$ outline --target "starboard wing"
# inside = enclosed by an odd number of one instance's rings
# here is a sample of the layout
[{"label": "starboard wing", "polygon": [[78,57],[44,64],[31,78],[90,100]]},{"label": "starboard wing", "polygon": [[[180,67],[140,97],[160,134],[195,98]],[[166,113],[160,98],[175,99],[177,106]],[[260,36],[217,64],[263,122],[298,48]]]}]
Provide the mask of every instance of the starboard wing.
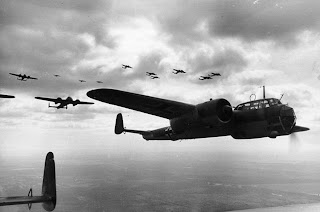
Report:
[{"label": "starboard wing", "polygon": [[118,90],[110,89],[95,89],[97,90],[92,90],[87,93],[87,96],[96,100],[115,105],[138,111],[169,119],[171,119],[182,115],[195,109],[194,105],[179,102],[175,101],[169,100],[137,94]]},{"label": "starboard wing", "polygon": [[14,76],[21,77],[21,74],[19,74],[9,73],[9,74]]},{"label": "starboard wing", "polygon": [[81,101],[76,104],[95,104],[92,102],[85,102]]},{"label": "starboard wing", "polygon": [[8,95],[2,94],[0,94],[0,98],[15,98],[15,96]]},{"label": "starboard wing", "polygon": [[49,101],[57,103],[62,103],[63,101],[64,100],[60,100],[56,98],[52,98],[40,97],[35,97],[35,99],[44,100],[45,101]]}]

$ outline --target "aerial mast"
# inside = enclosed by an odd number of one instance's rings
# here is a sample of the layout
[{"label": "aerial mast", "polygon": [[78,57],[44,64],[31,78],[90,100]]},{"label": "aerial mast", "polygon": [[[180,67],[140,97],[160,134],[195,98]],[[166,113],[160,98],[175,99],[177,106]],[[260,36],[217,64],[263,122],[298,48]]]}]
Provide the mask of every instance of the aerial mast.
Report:
[{"label": "aerial mast", "polygon": [[265,99],[265,86],[263,84],[262,88],[263,86],[263,99]]}]

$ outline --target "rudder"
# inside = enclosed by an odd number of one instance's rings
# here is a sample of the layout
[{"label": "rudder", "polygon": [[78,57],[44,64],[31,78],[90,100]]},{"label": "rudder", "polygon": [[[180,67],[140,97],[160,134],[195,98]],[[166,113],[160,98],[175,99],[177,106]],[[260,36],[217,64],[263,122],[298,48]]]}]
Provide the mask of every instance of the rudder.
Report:
[{"label": "rudder", "polygon": [[43,208],[47,211],[52,211],[55,209],[56,203],[56,182],[55,165],[54,156],[52,152],[48,152],[46,157],[44,171],[42,189],[42,196],[49,198],[51,201],[42,203]]},{"label": "rudder", "polygon": [[119,113],[118,115],[117,113],[115,128],[115,134],[120,134],[124,131],[123,118],[121,113]]}]

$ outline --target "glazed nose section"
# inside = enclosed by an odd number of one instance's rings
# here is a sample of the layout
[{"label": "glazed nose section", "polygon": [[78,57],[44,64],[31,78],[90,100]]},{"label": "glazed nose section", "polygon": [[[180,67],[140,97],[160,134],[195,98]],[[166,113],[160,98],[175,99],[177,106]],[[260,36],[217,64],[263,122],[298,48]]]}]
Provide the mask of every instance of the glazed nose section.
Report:
[{"label": "glazed nose section", "polygon": [[280,118],[281,124],[282,126],[284,131],[289,134],[293,127],[295,126],[296,122],[296,117],[293,108],[290,107],[286,105],[285,105],[281,108],[280,113]]}]

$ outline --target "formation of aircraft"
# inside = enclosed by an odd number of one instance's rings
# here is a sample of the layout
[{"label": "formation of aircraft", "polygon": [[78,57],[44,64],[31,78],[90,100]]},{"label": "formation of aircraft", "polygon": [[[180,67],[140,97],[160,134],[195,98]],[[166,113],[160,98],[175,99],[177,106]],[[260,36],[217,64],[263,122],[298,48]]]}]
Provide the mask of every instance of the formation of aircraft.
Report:
[{"label": "formation of aircraft", "polygon": [[49,104],[48,107],[52,107],[58,109],[63,108],[67,109],[67,106],[70,104],[74,106],[75,106],[79,104],[95,104],[91,102],[85,102],[78,100],[80,99],[74,100],[70,97],[68,97],[65,99],[59,98],[61,97],[55,98],[38,97],[35,97],[35,99],[43,100],[45,101],[54,102],[56,104],[60,104],[56,106],[51,106],[49,102]]},{"label": "formation of aircraft", "polygon": [[15,96],[10,95],[0,94],[0,98],[15,98]]},{"label": "formation of aircraft", "polygon": [[130,69],[134,68],[129,65],[122,64],[122,67],[123,69],[132,68]]},{"label": "formation of aircraft", "polygon": [[195,105],[169,100],[133,93],[111,89],[96,89],[88,92],[87,96],[93,99],[110,104],[119,106],[153,115],[168,119],[171,125],[158,129],[146,131],[128,129],[124,128],[122,114],[117,115],[115,127],[115,133],[120,134],[124,132],[136,133],[142,135],[145,140],[174,140],[226,136],[230,135],[235,139],[247,139],[267,137],[274,138],[278,136],[288,135],[297,132],[310,130],[307,127],[296,126],[296,117],[293,108],[281,103],[279,99],[273,98],[265,98],[265,91],[262,99],[247,102],[240,104],[233,110],[231,104],[225,99],[221,98],[212,100]]},{"label": "formation of aircraft", "polygon": [[186,72],[180,69],[181,70],[177,69],[172,69],[174,70],[173,73],[176,74],[182,73],[186,73]]},{"label": "formation of aircraft", "polygon": [[39,80],[37,79],[39,78],[32,77],[25,74],[21,74],[9,73],[10,75],[17,76],[17,80],[23,81],[27,81],[27,79]]},{"label": "formation of aircraft", "polygon": [[16,205],[21,204],[27,204],[30,211],[33,203],[42,203],[42,207],[47,211],[52,211],[55,209],[57,197],[56,192],[56,182],[55,165],[54,156],[52,152],[48,152],[46,156],[44,170],[42,186],[42,192],[41,196],[33,196],[33,194],[32,187],[29,191],[27,196],[2,197],[0,197],[0,206]]}]

